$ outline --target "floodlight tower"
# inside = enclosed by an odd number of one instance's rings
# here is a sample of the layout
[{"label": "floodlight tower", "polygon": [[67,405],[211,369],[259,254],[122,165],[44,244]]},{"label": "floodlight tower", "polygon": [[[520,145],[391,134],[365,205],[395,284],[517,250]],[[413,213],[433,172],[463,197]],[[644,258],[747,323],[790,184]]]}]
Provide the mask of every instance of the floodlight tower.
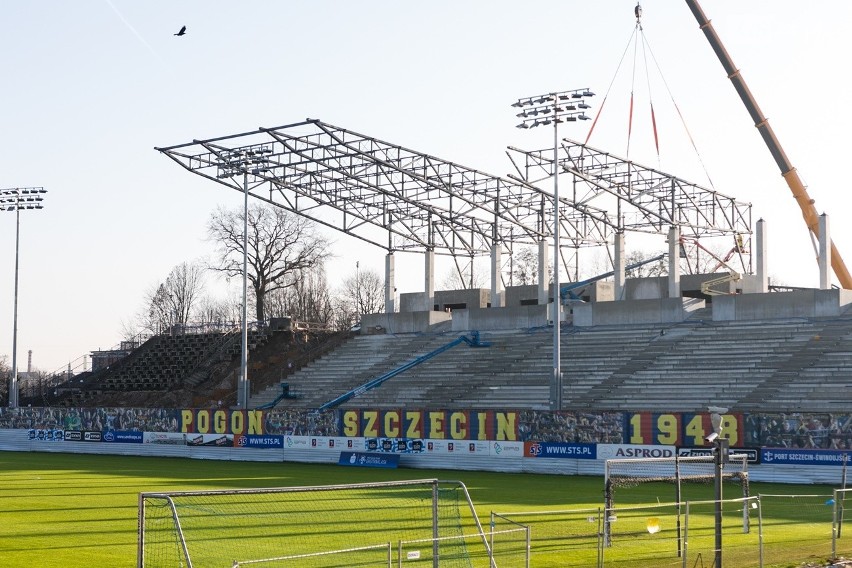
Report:
[{"label": "floodlight tower", "polygon": [[563,388],[563,379],[561,369],[561,343],[560,336],[561,302],[559,273],[560,261],[560,213],[558,180],[559,168],[558,152],[559,146],[558,125],[563,122],[571,122],[591,119],[584,112],[592,107],[585,100],[595,95],[589,88],[557,92],[553,92],[531,97],[522,98],[512,104],[513,107],[525,109],[515,116],[524,119],[516,127],[526,129],[553,124],[553,177],[554,209],[553,229],[554,265],[553,295],[554,299],[553,366],[553,374],[551,382],[551,409],[557,411],[562,410]]},{"label": "floodlight tower", "polygon": [[0,210],[7,211],[14,211],[16,215],[15,268],[14,279],[13,337],[12,356],[12,369],[9,386],[9,408],[18,408],[17,359],[17,341],[18,297],[19,251],[20,221],[20,210],[27,210],[42,209],[43,194],[47,192],[41,187],[0,189]]},{"label": "floodlight tower", "polygon": [[708,409],[713,430],[704,440],[714,445],[714,534],[715,538],[714,547],[714,568],[722,568],[722,545],[723,501],[722,482],[724,465],[729,462],[729,439],[722,436],[722,424],[723,420],[722,413],[727,412],[728,408],[714,407],[710,406]]},{"label": "floodlight tower", "polygon": [[267,147],[247,147],[220,151],[216,153],[217,158],[216,163],[218,170],[217,178],[222,179],[231,178],[242,175],[243,179],[243,236],[242,245],[243,251],[242,274],[241,337],[241,355],[240,374],[237,387],[237,403],[240,408],[247,409],[250,392],[248,373],[248,335],[247,312],[247,280],[248,216],[249,174],[258,175],[269,169],[270,162],[265,156],[273,151]]}]

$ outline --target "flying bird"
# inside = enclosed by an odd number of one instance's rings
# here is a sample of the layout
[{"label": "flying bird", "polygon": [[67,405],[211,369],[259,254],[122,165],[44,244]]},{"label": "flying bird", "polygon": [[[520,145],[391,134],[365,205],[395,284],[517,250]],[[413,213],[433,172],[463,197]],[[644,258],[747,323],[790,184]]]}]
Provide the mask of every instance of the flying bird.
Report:
[{"label": "flying bird", "polygon": [[185,25],[176,33],[172,35],[178,36],[182,36],[185,35],[187,29]]}]

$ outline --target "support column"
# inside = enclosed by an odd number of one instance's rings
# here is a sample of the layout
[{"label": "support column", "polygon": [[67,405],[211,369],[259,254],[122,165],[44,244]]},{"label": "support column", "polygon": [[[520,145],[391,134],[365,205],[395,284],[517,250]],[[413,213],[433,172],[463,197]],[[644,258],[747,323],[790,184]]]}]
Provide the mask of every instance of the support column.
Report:
[{"label": "support column", "polygon": [[426,311],[433,311],[435,303],[434,283],[435,277],[435,256],[434,249],[428,249],[425,251],[424,290],[424,300],[425,304],[424,309]]},{"label": "support column", "polygon": [[764,219],[759,219],[756,224],[755,233],[754,257],[756,274],[758,279],[759,293],[767,293],[769,289],[768,287],[769,281],[767,267],[767,242],[766,225]]},{"label": "support column", "polygon": [[614,239],[614,301],[620,301],[624,299],[625,273],[625,253],[624,248],[625,240],[625,236],[623,232],[616,232]]},{"label": "support column", "polygon": [[675,298],[680,297],[681,293],[680,284],[680,269],[679,254],[680,234],[678,226],[671,226],[668,235],[668,255],[669,265],[668,288],[668,298]]},{"label": "support column", "polygon": [[491,298],[491,307],[503,307],[503,300],[504,294],[501,275],[501,256],[502,250],[500,244],[496,242],[492,245],[491,254],[491,288],[490,292]]},{"label": "support column", "polygon": [[546,241],[540,240],[538,244],[538,304],[546,306],[549,302],[550,294],[550,284],[548,276],[548,245]]},{"label": "support column", "polygon": [[389,252],[385,258],[385,314],[391,314],[395,312],[395,299],[396,295],[395,276],[395,258],[392,252]]},{"label": "support column", "polygon": [[824,213],[819,216],[819,257],[818,261],[819,269],[820,289],[826,290],[831,288],[831,243],[829,217]]}]

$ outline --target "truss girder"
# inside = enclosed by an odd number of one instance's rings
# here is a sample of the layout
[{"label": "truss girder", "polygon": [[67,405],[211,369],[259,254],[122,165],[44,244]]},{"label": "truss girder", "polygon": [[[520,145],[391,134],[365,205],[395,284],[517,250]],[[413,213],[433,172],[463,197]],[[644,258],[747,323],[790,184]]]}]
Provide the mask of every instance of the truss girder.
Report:
[{"label": "truss girder", "polygon": [[[248,178],[249,194],[256,197],[388,250],[434,250],[440,254],[486,255],[496,241],[532,244],[552,235],[552,197],[534,186],[491,175],[314,120],[299,123],[158,149],[186,169],[243,193],[243,175],[233,176],[232,156],[242,155],[241,170]],[[563,236],[576,247],[606,242],[610,222],[605,213],[588,206],[578,209],[568,206],[562,212]]]},{"label": "truss girder", "polygon": [[[565,138],[559,150],[559,165],[562,171],[573,174],[577,183],[572,187],[571,199],[576,207],[593,204],[608,210],[616,210],[621,230],[664,234],[672,224],[681,227],[682,234],[696,237],[751,233],[751,204],[740,202],[733,198],[682,179]],[[518,168],[522,168],[527,176],[549,176],[553,168],[553,150],[525,151],[510,147],[510,156]]]}]

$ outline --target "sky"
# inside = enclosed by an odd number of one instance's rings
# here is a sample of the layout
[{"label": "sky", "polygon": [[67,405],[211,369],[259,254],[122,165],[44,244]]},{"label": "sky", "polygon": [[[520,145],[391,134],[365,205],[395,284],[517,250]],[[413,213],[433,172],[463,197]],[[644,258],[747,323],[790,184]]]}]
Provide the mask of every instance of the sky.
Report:
[{"label": "sky", "polygon": [[[535,149],[553,144],[549,129],[519,130],[511,103],[523,96],[586,87],[594,91],[593,113],[607,100],[589,144],[619,155],[753,204],[753,216],[767,220],[770,274],[776,283],[815,287],[819,281],[813,246],[789,189],[685,2],[658,0],[642,1],[644,51],[630,40],[636,28],[633,0],[513,2],[494,0],[408,2],[151,0],[18,1],[0,0],[4,13],[0,23],[0,189],[35,186],[47,189],[44,209],[20,213],[18,324],[18,368],[24,372],[31,349],[35,368],[52,373],[92,351],[117,346],[125,326],[142,307],[145,294],[179,264],[213,255],[204,227],[213,209],[241,207],[241,195],[186,171],[153,149],[313,118],[497,175],[511,172],[506,146]],[[852,52],[852,2],[825,0],[807,6],[791,0],[703,0],[702,5],[821,212],[830,215],[832,237],[840,252],[852,258],[852,223],[847,222],[850,183],[838,176],[848,164],[852,85],[845,61]],[[0,355],[11,361],[15,270],[15,213],[0,213]],[[336,258],[327,271],[332,288],[359,267],[383,274],[384,251],[330,232]],[[423,256],[397,255],[397,288],[403,293],[423,290]],[[564,137],[584,140],[589,122],[561,129]],[[661,150],[657,156],[650,126],[650,104],[654,105]],[[628,155],[628,106],[631,91],[636,105]],[[596,274],[600,265],[591,262],[584,276]],[[662,250],[661,241],[643,245]],[[185,24],[186,36],[173,36]]]}]

